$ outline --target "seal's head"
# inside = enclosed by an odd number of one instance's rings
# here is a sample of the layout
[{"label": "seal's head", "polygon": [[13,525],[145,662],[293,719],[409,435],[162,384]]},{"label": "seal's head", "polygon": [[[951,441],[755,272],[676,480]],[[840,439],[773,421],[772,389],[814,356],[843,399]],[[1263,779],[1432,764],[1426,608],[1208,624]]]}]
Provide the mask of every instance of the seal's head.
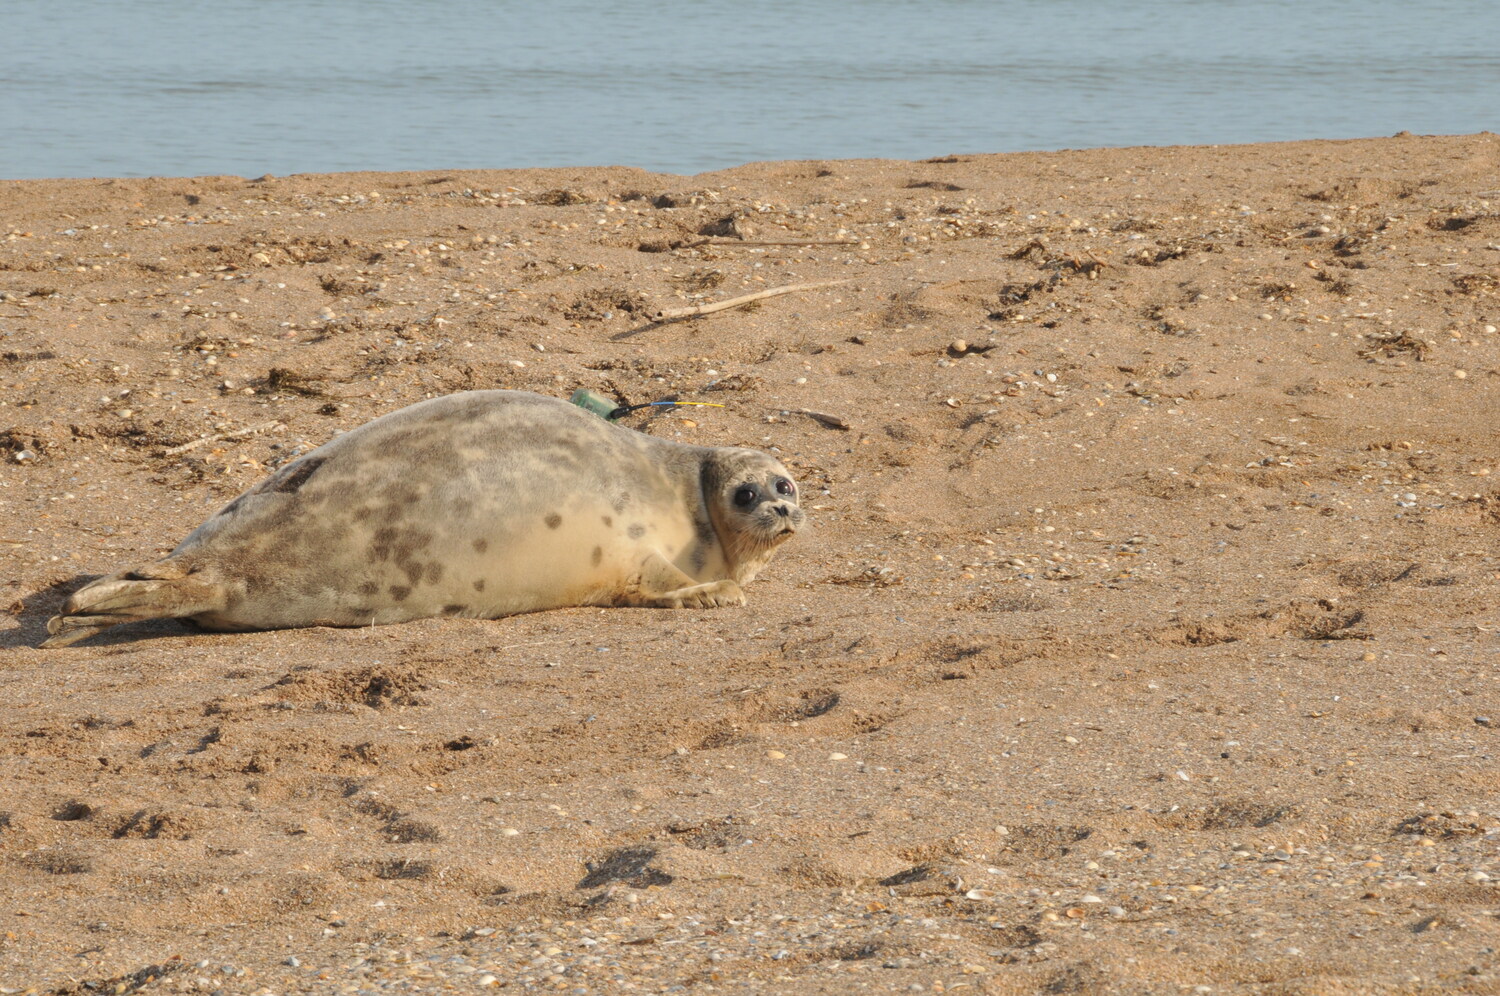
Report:
[{"label": "seal's head", "polygon": [[806,527],[806,516],[798,503],[799,491],[786,468],[776,459],[758,451],[733,448],[712,450],[705,458],[703,469],[703,495],[734,580],[747,583],[769,559],[779,545]]}]

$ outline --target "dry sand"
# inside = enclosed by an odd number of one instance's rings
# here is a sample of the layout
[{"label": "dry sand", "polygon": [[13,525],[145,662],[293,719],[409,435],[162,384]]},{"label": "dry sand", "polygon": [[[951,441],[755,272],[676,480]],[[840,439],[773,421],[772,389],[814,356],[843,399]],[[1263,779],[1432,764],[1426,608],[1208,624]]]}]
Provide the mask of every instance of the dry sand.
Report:
[{"label": "dry sand", "polygon": [[[959,157],[921,162],[776,162],[686,178],[623,169],[37,182],[0,184],[0,537],[9,625],[0,634],[0,992],[564,992],[1399,993],[1500,992],[1500,697],[1496,682],[1500,514],[1500,139],[1483,136]],[[221,504],[297,453],[382,413],[440,393],[503,386],[564,396],[583,385],[638,403],[670,395],[725,404],[635,417],[639,430],[684,441],[775,449],[800,478],[814,530],[785,547],[738,610],[565,610],[503,620],[216,636],[167,623],[126,628],[68,650],[36,651],[47,617],[86,577],[155,559]],[[650,313],[795,282],[850,281],[690,321],[652,325]],[[707,233],[752,241],[854,240],[844,245],[682,245]]]}]

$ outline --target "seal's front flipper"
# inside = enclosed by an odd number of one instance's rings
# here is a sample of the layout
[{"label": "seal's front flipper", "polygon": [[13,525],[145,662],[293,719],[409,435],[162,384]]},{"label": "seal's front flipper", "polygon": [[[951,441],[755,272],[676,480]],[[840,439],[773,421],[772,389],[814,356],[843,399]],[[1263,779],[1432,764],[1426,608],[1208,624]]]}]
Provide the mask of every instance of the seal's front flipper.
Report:
[{"label": "seal's front flipper", "polygon": [[64,604],[60,614],[49,620],[47,629],[52,636],[40,645],[43,649],[65,647],[122,623],[160,618],[182,618],[224,608],[225,594],[222,586],[193,578],[180,564],[167,561],[134,571],[129,571],[96,580],[73,594]]},{"label": "seal's front flipper", "polygon": [[710,608],[745,605],[745,598],[738,584],[732,580],[724,580],[693,585],[666,592],[656,596],[647,604],[657,607],[680,608]]},{"label": "seal's front flipper", "polygon": [[660,608],[709,608],[744,605],[745,598],[738,584],[728,579],[699,583],[660,556],[655,554],[643,565],[639,586],[622,604]]}]

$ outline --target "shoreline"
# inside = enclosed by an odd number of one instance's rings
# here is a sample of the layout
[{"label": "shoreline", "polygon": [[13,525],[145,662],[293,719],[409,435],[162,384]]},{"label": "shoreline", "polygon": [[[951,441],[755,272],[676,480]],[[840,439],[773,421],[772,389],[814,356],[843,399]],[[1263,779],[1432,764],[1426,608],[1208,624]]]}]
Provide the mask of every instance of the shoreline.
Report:
[{"label": "shoreline", "polygon": [[300,180],[319,178],[444,174],[500,175],[586,171],[590,173],[624,171],[671,179],[693,179],[758,167],[803,164],[857,164],[869,166],[930,163],[955,156],[967,161],[979,161],[1001,157],[1036,157],[1114,153],[1130,154],[1184,150],[1251,150],[1308,145],[1334,145],[1415,140],[1484,140],[1497,134],[1486,130],[1470,133],[1436,134],[1418,133],[1403,129],[1390,135],[1292,139],[1201,144],[1153,144],[1017,150],[1005,152],[946,152],[915,159],[887,157],[816,157],[780,160],[752,160],[696,173],[679,173],[620,163],[607,164],[506,167],[467,166],[323,171],[313,170],[276,173],[264,172],[253,176],[235,173],[153,174],[146,176],[84,176],[0,178],[0,185],[82,182],[124,182],[188,180],[261,181],[265,179]]}]

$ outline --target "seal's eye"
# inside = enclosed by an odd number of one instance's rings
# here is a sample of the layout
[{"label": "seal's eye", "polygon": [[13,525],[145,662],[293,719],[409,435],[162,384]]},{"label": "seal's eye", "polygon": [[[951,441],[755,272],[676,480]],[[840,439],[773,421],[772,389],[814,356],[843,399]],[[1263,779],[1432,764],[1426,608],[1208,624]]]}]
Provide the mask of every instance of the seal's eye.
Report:
[{"label": "seal's eye", "polygon": [[758,491],[754,486],[746,485],[737,489],[734,495],[734,504],[738,507],[744,508],[753,504],[758,496]]},{"label": "seal's eye", "polygon": [[777,479],[775,487],[778,494],[789,498],[795,494],[795,486],[788,480],[784,478]]}]

